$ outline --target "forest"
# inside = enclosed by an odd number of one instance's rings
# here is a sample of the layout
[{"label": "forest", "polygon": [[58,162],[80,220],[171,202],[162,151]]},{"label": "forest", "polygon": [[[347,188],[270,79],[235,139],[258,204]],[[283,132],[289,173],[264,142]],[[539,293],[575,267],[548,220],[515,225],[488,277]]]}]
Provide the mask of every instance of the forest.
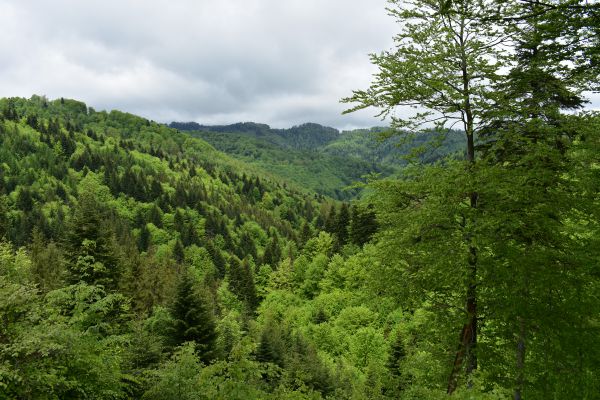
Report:
[{"label": "forest", "polygon": [[376,108],[390,128],[343,132],[311,123],[280,131],[254,122],[212,127],[190,123],[163,124],[120,111],[98,111],[79,100],[41,96],[0,98],[0,399],[294,399],[600,399],[600,114],[587,106],[587,96],[598,89],[600,66],[600,3],[575,0],[390,0],[388,11],[399,24],[394,48],[370,56],[377,70],[368,89],[357,89],[343,100],[349,112]]},{"label": "forest", "polygon": [[186,123],[172,122],[169,126],[191,134],[208,142],[218,150],[277,175],[285,180],[338,200],[350,200],[360,196],[362,190],[358,183],[373,175],[384,177],[397,175],[411,157],[425,163],[430,163],[462,150],[460,135],[433,131],[413,137],[391,135],[388,128],[378,127],[340,132],[336,129],[312,123],[307,123],[287,129],[273,129],[264,124],[242,123],[223,126],[203,126],[196,123]]}]

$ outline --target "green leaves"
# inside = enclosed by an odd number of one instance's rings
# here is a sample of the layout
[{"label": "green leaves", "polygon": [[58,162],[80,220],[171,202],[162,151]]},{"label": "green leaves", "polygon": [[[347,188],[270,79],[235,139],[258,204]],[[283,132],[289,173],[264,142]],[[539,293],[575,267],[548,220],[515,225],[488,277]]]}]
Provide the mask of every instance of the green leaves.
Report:
[{"label": "green leaves", "polygon": [[[491,25],[481,26],[472,17],[473,13],[481,17],[491,10],[491,2],[457,1],[428,2],[430,1],[390,1],[389,13],[398,20],[400,32],[395,38],[395,49],[371,55],[371,60],[379,69],[371,86],[366,90],[355,90],[352,97],[344,98],[343,102],[357,104],[345,112],[352,112],[362,108],[373,107],[379,110],[379,116],[390,117],[393,127],[399,130],[405,129],[411,131],[435,125],[438,129],[451,128],[457,123],[462,125],[467,133],[476,128],[467,126],[481,117],[493,96],[492,85],[498,78],[499,61],[503,58],[501,50],[504,38],[499,28]],[[410,111],[408,107],[416,107],[418,111]]]}]

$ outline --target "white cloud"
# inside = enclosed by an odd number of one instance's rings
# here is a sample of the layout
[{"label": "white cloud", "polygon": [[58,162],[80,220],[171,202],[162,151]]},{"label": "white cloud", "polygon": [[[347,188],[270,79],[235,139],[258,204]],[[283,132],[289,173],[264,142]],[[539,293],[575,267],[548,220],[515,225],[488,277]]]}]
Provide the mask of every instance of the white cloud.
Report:
[{"label": "white cloud", "polygon": [[[373,109],[342,116],[345,105],[339,103],[340,98],[350,96],[352,89],[367,88],[375,69],[369,62],[368,54],[390,48],[396,28],[394,19],[385,12],[386,0],[52,0],[0,0],[0,96],[29,96],[36,94],[80,99],[97,109],[118,109],[138,114],[157,121],[192,120],[205,124],[253,121],[284,127],[305,122],[316,122],[341,128],[364,127],[382,124]],[[600,95],[592,95],[589,108],[600,108]]]},{"label": "white cloud", "polygon": [[121,109],[160,121],[195,120],[201,123],[231,123],[243,120],[251,120],[283,127],[309,121],[341,127],[377,125],[380,121],[372,117],[373,111],[344,116],[339,99],[368,84],[374,71],[366,54],[390,47],[395,28],[393,19],[385,14],[386,0],[227,0],[110,0],[81,2],[76,0],[0,0],[0,72],[0,96],[29,96],[33,94],[44,94],[50,97],[70,97],[79,99],[98,109]]}]

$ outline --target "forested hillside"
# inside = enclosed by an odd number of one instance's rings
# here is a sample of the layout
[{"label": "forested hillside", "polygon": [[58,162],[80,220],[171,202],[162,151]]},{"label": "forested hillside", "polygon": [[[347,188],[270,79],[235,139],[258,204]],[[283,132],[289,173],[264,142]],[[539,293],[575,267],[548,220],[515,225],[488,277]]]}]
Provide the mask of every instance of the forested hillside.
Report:
[{"label": "forested hillside", "polygon": [[[232,391],[313,390],[329,376],[314,348],[301,345],[306,340],[300,332],[287,331],[298,350],[277,355],[291,364],[290,377],[278,367],[261,364],[272,356],[261,336],[270,332],[265,319],[272,311],[256,312],[276,286],[305,285],[308,292],[315,292],[318,281],[307,283],[291,269],[292,262],[306,263],[308,269],[322,268],[328,254],[348,243],[363,243],[374,231],[373,212],[325,202],[323,198],[299,193],[253,173],[251,169],[226,157],[202,141],[133,115],[117,112],[97,112],[80,102],[62,99],[51,101],[35,96],[28,100],[18,98],[0,99],[1,183],[1,305],[2,327],[0,343],[2,393],[9,398],[78,398],[165,397],[163,385],[179,385],[166,378],[174,361],[182,359],[201,370],[201,365],[189,358],[196,349],[206,364],[213,361],[211,390],[218,390],[220,379],[235,374]],[[324,253],[316,262],[307,254]],[[191,339],[196,345],[178,347]],[[274,376],[263,382],[261,376],[268,373]]]},{"label": "forested hillside", "polygon": [[[372,107],[389,120],[391,137],[381,145],[369,140],[378,130],[344,132],[311,123],[280,131],[252,122],[212,128],[187,123],[172,128],[121,111],[97,111],[76,99],[0,98],[0,399],[240,399],[374,399],[472,399],[495,400],[600,399],[600,113],[587,108],[587,94],[600,89],[599,3],[575,0],[529,1],[461,1],[389,0],[389,12],[399,23],[393,49],[370,56],[376,70],[369,88],[356,90],[343,100],[351,112]],[[390,173],[388,177],[370,177],[361,199],[345,202],[323,196],[351,197],[340,189],[364,172]],[[413,163],[396,165],[396,146],[406,136],[415,137]],[[407,105],[418,112],[401,113]]]},{"label": "forested hillside", "polygon": [[311,123],[307,123],[287,129],[274,129],[264,124],[246,123],[218,126],[208,126],[195,123],[183,123],[173,122],[169,126],[205,140],[219,150],[297,184],[310,189],[318,193],[342,200],[354,198],[361,193],[354,185],[358,182],[364,182],[369,175],[390,176],[396,174],[408,164],[407,157],[413,156],[417,160],[424,162],[433,162],[451,154],[461,155],[461,144],[463,140],[461,133],[456,131],[446,132],[442,135],[432,132],[428,134],[400,140],[398,136],[389,137],[387,128],[373,128],[369,130],[357,130],[340,132],[336,129]]}]

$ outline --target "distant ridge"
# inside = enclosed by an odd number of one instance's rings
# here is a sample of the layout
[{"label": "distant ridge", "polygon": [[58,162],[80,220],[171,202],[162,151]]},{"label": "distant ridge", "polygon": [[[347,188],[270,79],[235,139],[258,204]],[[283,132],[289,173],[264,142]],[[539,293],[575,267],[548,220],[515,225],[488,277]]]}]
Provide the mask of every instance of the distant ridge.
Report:
[{"label": "distant ridge", "polygon": [[[402,144],[397,136],[382,141],[377,139],[377,135],[388,128],[380,127],[340,132],[334,128],[314,123],[305,123],[285,129],[275,129],[266,124],[251,122],[242,122],[226,125],[205,125],[194,122],[172,122],[169,126],[209,142],[214,147],[223,152],[269,171],[287,180],[322,194],[339,199],[350,199],[359,194],[360,190],[347,188],[364,179],[364,176],[375,174],[386,176],[394,175],[407,163],[402,157],[436,137],[436,133],[420,135],[412,143]],[[431,162],[454,152],[459,148],[463,135],[449,134],[440,147],[423,153],[419,158],[425,162]]]},{"label": "distant ridge", "polygon": [[242,122],[226,125],[203,125],[196,122],[170,122],[169,127],[177,129],[181,131],[200,131],[223,132],[249,132],[258,133],[271,130],[270,126],[266,124],[262,124],[251,122]]},{"label": "distant ridge", "polygon": [[233,133],[252,134],[253,136],[266,138],[270,142],[277,144],[281,146],[299,149],[312,149],[326,145],[338,139],[341,133],[336,129],[315,123],[305,123],[285,129],[275,129],[266,124],[251,122],[242,122],[226,125],[204,125],[193,122],[170,122],[169,127],[184,131],[191,132],[195,131],[221,133]]}]

